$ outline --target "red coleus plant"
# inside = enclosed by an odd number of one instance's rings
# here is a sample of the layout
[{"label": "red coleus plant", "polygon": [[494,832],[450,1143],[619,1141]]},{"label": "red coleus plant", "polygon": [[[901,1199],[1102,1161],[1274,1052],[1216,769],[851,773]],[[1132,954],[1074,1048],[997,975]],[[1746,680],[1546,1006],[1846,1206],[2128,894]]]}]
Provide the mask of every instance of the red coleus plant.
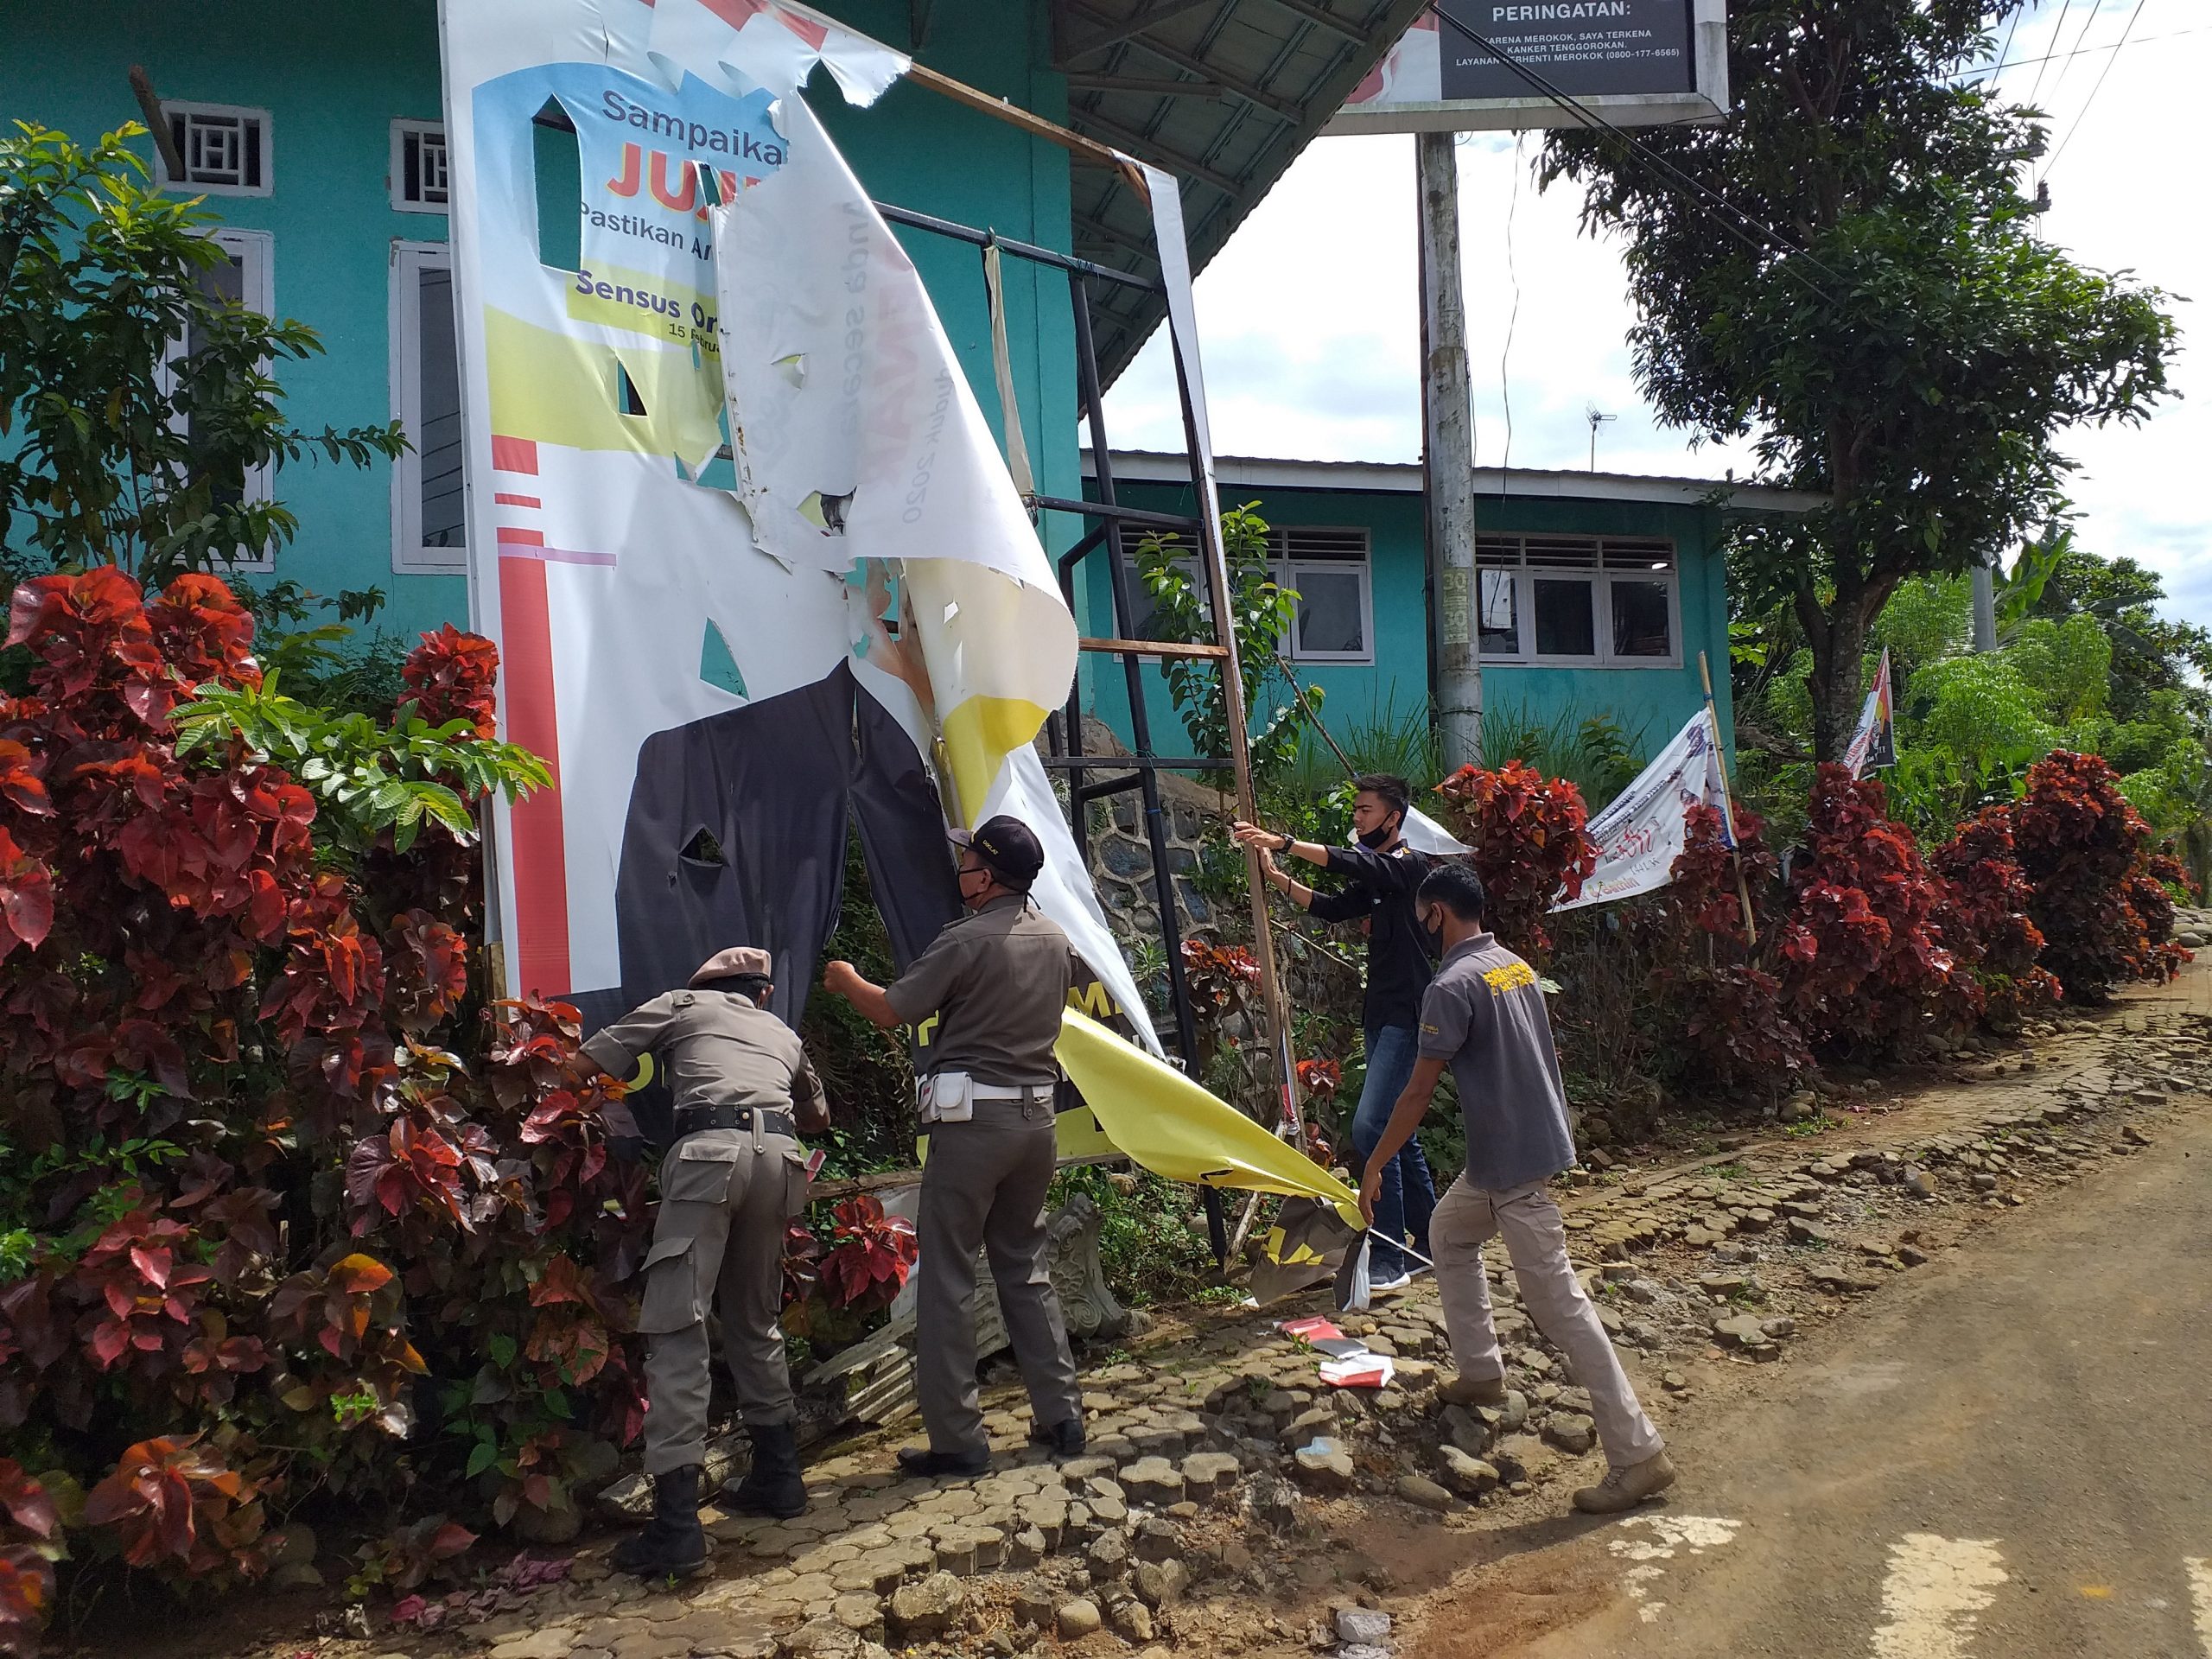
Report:
[{"label": "red coleus plant", "polygon": [[258,1484],[228,1466],[220,1454],[199,1434],[154,1438],[130,1446],[110,1475],[86,1494],[84,1514],[87,1525],[109,1530],[126,1564],[137,1567],[170,1567],[200,1580],[257,1576],[267,1562]]},{"label": "red coleus plant", "polygon": [[[328,1492],[346,1506],[499,1501],[465,1465],[487,1436],[519,1501],[558,1502],[593,1441],[633,1438],[643,1406],[626,1281],[643,1255],[652,1220],[642,1169],[607,1160],[601,1108],[620,1088],[581,1058],[575,1010],[533,1002],[478,1010],[470,970],[478,859],[433,823],[407,852],[320,839],[314,796],[235,739],[178,753],[169,715],[203,686],[256,684],[252,620],[219,580],[182,576],[154,598],[111,569],[22,583],[12,596],[9,641],[29,656],[27,694],[0,699],[0,1013],[10,1035],[0,1084],[0,1138],[17,1152],[20,1179],[0,1188],[0,1233],[24,1228],[36,1242],[26,1271],[0,1288],[0,1424],[22,1444],[56,1446],[57,1471],[97,1496],[67,1520],[73,1561],[120,1558],[181,1580],[255,1571],[270,1446],[282,1446],[289,1507]],[[495,657],[487,643],[448,630],[427,642],[404,675],[423,717],[489,730]],[[51,1604],[42,1550],[60,1541],[0,1529],[0,1646]]]},{"label": "red coleus plant", "polygon": [[918,1246],[913,1222],[903,1217],[887,1216],[880,1200],[863,1193],[841,1201],[833,1209],[832,1243],[820,1263],[820,1278],[834,1306],[865,1312],[889,1305],[903,1287],[918,1255]]},{"label": "red coleus plant", "polygon": [[1495,771],[1465,766],[1436,787],[1450,805],[1447,814],[1459,839],[1475,848],[1471,861],[1484,886],[1487,927],[1509,948],[1540,964],[1548,957],[1553,942],[1545,920],[1557,899],[1576,897],[1596,863],[1596,849],[1585,832],[1588,814],[1578,786],[1565,779],[1547,779],[1534,767],[1516,760]]},{"label": "red coleus plant", "polygon": [[471,722],[479,736],[487,740],[496,737],[496,683],[498,663],[497,646],[481,636],[461,632],[448,624],[435,633],[423,635],[422,646],[410,656],[402,675],[422,717],[434,728],[459,718]]},{"label": "red coleus plant", "polygon": [[12,1459],[0,1458],[0,1653],[26,1654],[33,1650],[52,1601],[54,1582],[52,1562],[62,1548],[59,1515],[51,1496]]},{"label": "red coleus plant", "polygon": [[2153,863],[2158,856],[2150,829],[2119,791],[2117,776],[2102,757],[2059,751],[2037,762],[2029,772],[2025,795],[2005,810],[2014,857],[2033,890],[2027,914],[2044,939],[2040,963],[2056,976],[2069,998],[2088,1002],[2104,1001],[2115,985],[2127,980],[2169,978],[2189,954],[2171,941],[2171,911],[2159,884],[2168,872],[2178,874],[2178,867]]},{"label": "red coleus plant", "polygon": [[1847,768],[1830,763],[1818,770],[1802,858],[1790,873],[1798,899],[1796,919],[1812,945],[1792,955],[1783,976],[1812,1041],[1863,1050],[1914,1046],[1929,1032],[1934,1014],[1947,1010],[1955,1022],[1978,1011],[1979,995],[1944,936],[1937,914],[1945,895],[1938,879],[1927,868],[1910,831],[1888,817],[1884,785],[1873,779],[1854,780]]},{"label": "red coleus plant", "polygon": [[2057,1002],[2063,993],[2058,979],[2039,963],[2045,940],[2029,914],[2034,898],[2034,887],[2015,857],[2009,806],[1986,807],[1929,856],[1929,864],[1943,882],[1943,898],[1936,916],[1946,937],[1968,965],[1982,997],[1982,1018],[1996,1029],[2016,1031],[2023,1020]]}]

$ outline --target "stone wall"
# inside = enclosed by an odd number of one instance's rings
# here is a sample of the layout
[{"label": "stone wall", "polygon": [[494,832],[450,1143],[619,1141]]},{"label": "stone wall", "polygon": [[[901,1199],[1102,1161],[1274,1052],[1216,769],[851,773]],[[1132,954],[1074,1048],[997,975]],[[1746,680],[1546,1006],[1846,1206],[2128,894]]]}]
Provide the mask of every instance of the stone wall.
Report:
[{"label": "stone wall", "polygon": [[[1140,791],[1132,791],[1090,804],[1087,825],[1091,875],[1102,905],[1121,935],[1157,940],[1160,932],[1158,899]],[[1195,889],[1190,877],[1198,867],[1200,848],[1209,836],[1217,832],[1230,804],[1224,797],[1180,777],[1163,773],[1160,779],[1163,818],[1181,938],[1216,933],[1215,904]],[[1085,751],[1103,757],[1126,753],[1111,733],[1096,721],[1085,720]]]}]

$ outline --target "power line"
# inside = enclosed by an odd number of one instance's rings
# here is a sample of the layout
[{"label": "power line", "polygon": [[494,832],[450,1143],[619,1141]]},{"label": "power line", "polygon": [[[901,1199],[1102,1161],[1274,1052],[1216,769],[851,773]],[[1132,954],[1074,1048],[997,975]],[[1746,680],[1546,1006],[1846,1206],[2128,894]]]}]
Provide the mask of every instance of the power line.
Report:
[{"label": "power line", "polygon": [[[1840,274],[1770,227],[1736,207],[1704,181],[1682,170],[1630,131],[1611,122],[1599,111],[1567,94],[1538,72],[1510,55],[1436,3],[1427,8],[1439,19],[1498,60],[1555,104],[1574,114],[1580,122],[1613,136],[1671,181],[1707,198],[1758,235],[1754,238],[1732,222],[1707,213],[1707,217],[1762,257],[1779,249],[1841,283]],[[1826,303],[1840,310],[1840,303],[1790,264],[1782,265]]]},{"label": "power line", "polygon": [[1510,468],[1510,449],[1513,435],[1513,419],[1510,396],[1510,363],[1522,297],[1516,258],[1514,231],[1523,166],[1523,144],[1525,132],[1516,135],[1513,182],[1505,230],[1505,242],[1509,276],[1513,298],[1500,361],[1501,388],[1505,428],[1504,455],[1501,464],[1502,470]]},{"label": "power line", "polygon": [[[2005,67],[2020,68],[2040,63],[2052,62],[2092,52],[2117,51],[2119,47],[2099,46],[2093,48],[2084,48],[2076,52],[2050,54],[2045,58],[2020,60],[2005,66],[1977,67],[1955,72],[1950,79],[1965,79],[1980,77],[1993,78]],[[2212,25],[2170,31],[2159,35],[2137,36],[2126,40],[2123,44],[2142,45],[2162,42],[2212,30]]]},{"label": "power line", "polygon": [[[2051,37],[2052,44],[2055,48],[2062,42],[2065,18],[2071,7],[2072,0],[2062,0],[2061,9]],[[2055,59],[2047,58],[2038,67],[2037,73],[2024,102],[2031,104],[2034,102],[2048,67],[2048,63]],[[2091,14],[2093,17],[2098,0],[2091,0]]]},{"label": "power line", "polygon": [[[2084,48],[2088,35],[2093,28],[2101,6],[2101,0],[2091,0],[2082,30],[2076,38],[2074,49],[2062,60],[2058,75],[2053,85],[2053,99],[2056,99],[2069,73],[2073,58],[2079,55]],[[2055,36],[2054,44],[2058,43]]]},{"label": "power line", "polygon": [[2021,3],[2014,12],[2005,41],[1995,66],[1994,73],[2000,74],[2005,67],[2018,31],[2021,18],[2032,4],[2034,0],[2021,0]]},{"label": "power line", "polygon": [[2145,10],[2148,0],[2139,0],[2091,93],[2058,146],[2043,165],[2040,176],[2046,177],[2075,136],[2079,132],[2136,24]]}]

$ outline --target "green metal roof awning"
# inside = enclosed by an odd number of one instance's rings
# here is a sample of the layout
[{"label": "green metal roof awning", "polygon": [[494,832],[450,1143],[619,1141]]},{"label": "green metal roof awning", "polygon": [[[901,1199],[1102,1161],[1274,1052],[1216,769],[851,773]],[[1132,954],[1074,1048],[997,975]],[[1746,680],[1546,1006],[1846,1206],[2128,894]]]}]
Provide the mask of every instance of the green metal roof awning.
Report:
[{"label": "green metal roof awning", "polygon": [[[1201,270],[1421,10],[1427,0],[1051,0],[1056,69],[1067,75],[1071,128],[1180,177],[1192,270]],[[1124,181],[1100,166],[1072,168],[1074,252],[1100,264],[1157,278],[1149,212]],[[1159,297],[1121,288],[1094,292],[1101,372],[1109,383],[1135,354],[1165,312]]]}]

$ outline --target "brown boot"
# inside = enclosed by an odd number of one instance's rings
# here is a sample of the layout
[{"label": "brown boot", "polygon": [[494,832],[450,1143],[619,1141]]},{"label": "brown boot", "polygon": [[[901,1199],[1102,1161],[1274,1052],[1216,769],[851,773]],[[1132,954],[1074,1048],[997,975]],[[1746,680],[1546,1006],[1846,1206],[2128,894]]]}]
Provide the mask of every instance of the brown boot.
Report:
[{"label": "brown boot", "polygon": [[1503,1408],[1506,1403],[1508,1390],[1503,1378],[1473,1378],[1460,1375],[1439,1386],[1438,1396],[1447,1403],[1465,1407]]},{"label": "brown boot", "polygon": [[1625,1467],[1611,1468],[1599,1484],[1578,1490],[1573,1495],[1574,1508],[1586,1513],[1600,1515],[1622,1514],[1674,1484],[1677,1472],[1663,1450],[1640,1462]]}]

